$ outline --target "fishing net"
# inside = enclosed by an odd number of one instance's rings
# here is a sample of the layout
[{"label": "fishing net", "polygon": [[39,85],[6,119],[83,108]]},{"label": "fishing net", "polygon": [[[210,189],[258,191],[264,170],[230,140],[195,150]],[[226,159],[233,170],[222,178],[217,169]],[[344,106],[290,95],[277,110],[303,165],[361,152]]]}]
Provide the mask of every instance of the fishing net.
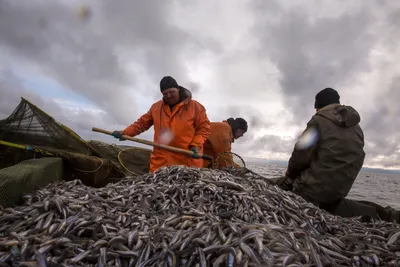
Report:
[{"label": "fishing net", "polygon": [[[14,165],[30,159],[39,159],[45,157],[59,157],[63,159],[65,167],[64,170],[66,179],[80,179],[84,184],[97,187],[101,187],[108,183],[108,178],[116,175],[121,178],[121,175],[107,159],[93,156],[45,147],[29,146],[29,148],[17,147],[11,147],[7,145],[0,145],[0,169],[12,166]],[[19,180],[18,173],[15,173],[15,181]]]},{"label": "fishing net", "polygon": [[212,168],[217,169],[219,169],[227,167],[246,168],[246,166],[245,162],[242,157],[235,153],[231,152],[221,152],[223,153],[219,153],[212,163]]},{"label": "fishing net", "polygon": [[[35,158],[35,154],[33,151],[25,150],[18,148],[13,147],[0,144],[0,169],[15,165],[16,164],[25,160],[31,159]],[[36,158],[40,158],[43,156],[41,155],[37,155]]]},{"label": "fishing net", "polygon": [[246,166],[245,162],[242,157],[235,153],[231,152],[223,152],[216,155],[218,156],[214,158],[210,168],[215,169],[223,170],[230,169],[235,169],[235,171],[236,175],[241,176],[251,171],[247,169]]},{"label": "fishing net", "polygon": [[25,99],[23,97],[19,104],[9,117],[3,120],[0,120],[0,140],[18,144],[27,144],[37,146],[42,146],[74,152],[78,152],[86,155],[97,154],[94,150],[72,130],[56,121],[56,120],[36,106]]},{"label": "fishing net", "polygon": [[150,155],[152,150],[138,147],[131,146],[117,145],[113,144],[111,145],[103,142],[92,140],[87,142],[105,157],[113,162],[115,165],[120,167],[123,171],[132,175],[141,175],[150,172]]},{"label": "fishing net", "polygon": [[118,155],[119,163],[128,171],[132,174],[137,175],[142,175],[149,172],[150,170],[150,157],[152,150],[143,148],[135,147],[130,147],[132,148],[127,148],[120,151]]},{"label": "fishing net", "polygon": [[18,204],[24,194],[31,192],[45,186],[50,183],[63,180],[64,176],[63,159],[54,157],[52,158],[44,158],[27,160],[7,168],[0,169],[0,206],[5,207],[10,207]]},{"label": "fishing net", "polygon": [[122,167],[117,165],[113,158],[108,155],[103,151],[99,151],[94,148],[88,143],[82,139],[73,131],[53,118],[42,110],[27,100],[22,98],[19,104],[8,118],[0,121],[0,158],[6,159],[0,164],[2,168],[13,165],[30,158],[39,158],[44,156],[57,157],[63,158],[67,167],[65,171],[70,172],[70,177],[74,179],[79,178],[86,184],[94,186],[101,186],[107,183],[107,177],[122,177],[127,174]]},{"label": "fishing net", "polygon": [[113,161],[113,163],[118,164],[118,154],[121,150],[121,147],[114,144],[108,144],[100,141],[94,140],[90,140],[86,142],[92,147],[100,154],[111,161]]}]

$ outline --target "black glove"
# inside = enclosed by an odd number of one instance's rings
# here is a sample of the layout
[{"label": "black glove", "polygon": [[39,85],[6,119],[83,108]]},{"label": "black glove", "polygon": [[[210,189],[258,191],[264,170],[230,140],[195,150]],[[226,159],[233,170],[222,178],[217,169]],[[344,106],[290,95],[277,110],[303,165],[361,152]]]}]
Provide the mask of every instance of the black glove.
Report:
[{"label": "black glove", "polygon": [[119,139],[119,141],[125,141],[125,139],[121,137],[123,136],[121,135],[124,135],[124,132],[122,131],[113,131],[112,134],[113,137]]},{"label": "black glove", "polygon": [[291,178],[286,176],[282,176],[284,177],[280,177],[276,182],[276,185],[280,187],[282,189],[286,191],[292,191],[293,187],[294,180]]},{"label": "black glove", "polygon": [[192,146],[190,148],[191,152],[192,150],[194,154],[191,156],[196,159],[202,158],[199,156],[200,150],[198,147]]}]

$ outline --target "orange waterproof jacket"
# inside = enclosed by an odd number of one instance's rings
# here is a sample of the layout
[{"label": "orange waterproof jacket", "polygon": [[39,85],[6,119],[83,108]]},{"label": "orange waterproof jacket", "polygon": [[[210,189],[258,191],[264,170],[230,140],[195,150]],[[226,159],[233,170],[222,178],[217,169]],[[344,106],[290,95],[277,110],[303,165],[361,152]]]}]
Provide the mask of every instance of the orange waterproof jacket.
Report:
[{"label": "orange waterproof jacket", "polygon": [[[225,152],[231,152],[231,145],[233,141],[233,136],[231,127],[227,121],[221,122],[211,122],[211,133],[210,135],[204,144],[204,154],[212,156],[216,161],[218,153]],[[227,155],[221,156],[218,160],[218,167],[236,166],[233,160],[232,155],[228,154]],[[204,161],[203,167],[207,168],[212,166],[209,161]]]},{"label": "orange waterproof jacket", "polygon": [[[167,145],[188,150],[191,146],[195,146],[199,148],[201,153],[203,153],[203,145],[210,134],[210,122],[207,116],[205,107],[191,98],[191,94],[189,90],[185,89],[186,99],[174,106],[171,112],[170,107],[161,100],[153,104],[148,112],[142,116],[134,123],[125,129],[124,133],[129,136],[135,136],[147,130],[154,125],[154,142],[160,143],[160,137],[164,132],[169,131],[172,133],[172,139]],[[162,167],[172,165],[183,165],[195,167],[203,167],[203,159],[195,159],[182,154],[171,152],[154,147],[150,157],[150,172],[153,172]]]}]

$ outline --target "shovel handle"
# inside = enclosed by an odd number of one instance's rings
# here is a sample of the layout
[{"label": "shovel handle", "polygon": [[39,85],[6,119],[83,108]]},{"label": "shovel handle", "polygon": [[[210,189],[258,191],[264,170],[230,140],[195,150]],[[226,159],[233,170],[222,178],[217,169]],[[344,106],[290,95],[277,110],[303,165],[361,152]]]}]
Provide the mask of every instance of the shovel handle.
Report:
[{"label": "shovel handle", "polygon": [[[192,157],[195,155],[192,151],[174,147],[166,145],[160,144],[146,140],[132,137],[126,135],[122,135],[121,138],[135,142],[140,143],[159,148],[169,151],[184,154],[188,156]],[[109,135],[112,135],[112,132],[110,131],[94,127],[93,126],[92,131],[101,133]],[[213,161],[213,157],[208,155],[202,154],[197,154],[197,156],[205,160]]]}]

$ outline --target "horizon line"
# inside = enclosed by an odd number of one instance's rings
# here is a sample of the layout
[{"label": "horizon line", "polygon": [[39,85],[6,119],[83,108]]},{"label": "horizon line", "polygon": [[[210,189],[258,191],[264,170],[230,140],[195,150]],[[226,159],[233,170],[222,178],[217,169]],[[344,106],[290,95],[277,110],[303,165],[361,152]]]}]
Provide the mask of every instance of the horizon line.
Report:
[{"label": "horizon line", "polygon": [[[247,161],[251,162],[252,160],[257,161],[267,161],[278,162],[282,164],[283,165],[287,165],[287,161],[286,160],[274,159],[270,159],[259,157],[242,157]],[[393,172],[400,173],[400,169],[398,168],[390,169],[392,168],[378,167],[364,166],[360,169],[363,170],[378,170],[388,172]]]}]

